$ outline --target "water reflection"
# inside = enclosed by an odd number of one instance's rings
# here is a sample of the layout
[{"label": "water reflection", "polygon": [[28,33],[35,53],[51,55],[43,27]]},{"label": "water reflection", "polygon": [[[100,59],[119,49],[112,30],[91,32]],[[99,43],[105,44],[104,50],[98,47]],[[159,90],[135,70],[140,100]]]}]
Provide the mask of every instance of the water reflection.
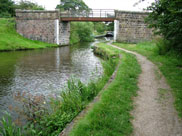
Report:
[{"label": "water reflection", "polygon": [[29,92],[34,95],[41,94],[48,95],[54,93],[59,93],[60,89],[64,87],[68,79],[73,75],[78,78],[82,81],[86,83],[89,81],[93,74],[99,77],[102,73],[102,66],[99,60],[93,53],[90,47],[92,43],[84,43],[72,46],[67,46],[59,48],[55,48],[40,50],[24,51],[12,52],[0,53],[0,113],[1,117],[3,110],[8,110],[8,107],[14,103],[13,97],[13,93],[18,91],[23,92]]}]

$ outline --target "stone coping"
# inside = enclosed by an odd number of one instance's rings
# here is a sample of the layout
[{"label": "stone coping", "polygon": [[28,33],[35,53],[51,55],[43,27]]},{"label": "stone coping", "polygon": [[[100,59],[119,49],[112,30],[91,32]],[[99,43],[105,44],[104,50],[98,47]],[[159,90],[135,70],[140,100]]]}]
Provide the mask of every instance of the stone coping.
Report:
[{"label": "stone coping", "polygon": [[128,13],[141,14],[149,14],[151,12],[138,11],[131,11],[119,10],[115,10],[116,13]]},{"label": "stone coping", "polygon": [[18,13],[56,13],[61,11],[58,10],[24,10],[16,9],[15,12]]}]

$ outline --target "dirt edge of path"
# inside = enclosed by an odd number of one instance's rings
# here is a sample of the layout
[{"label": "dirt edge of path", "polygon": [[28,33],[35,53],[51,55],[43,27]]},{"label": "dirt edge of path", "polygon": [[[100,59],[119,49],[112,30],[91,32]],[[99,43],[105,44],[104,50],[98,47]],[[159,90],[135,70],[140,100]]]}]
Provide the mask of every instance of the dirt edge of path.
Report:
[{"label": "dirt edge of path", "polygon": [[122,56],[120,54],[119,57],[119,63],[117,65],[115,70],[110,78],[104,87],[93,100],[94,101],[92,101],[87,105],[85,109],[80,112],[72,121],[72,122],[69,123],[63,130],[59,135],[60,136],[68,136],[70,132],[73,128],[76,123],[85,116],[88,112],[94,105],[96,103],[100,100],[101,96],[101,95],[108,87],[115,78],[118,70],[119,68],[119,66],[121,63]]}]

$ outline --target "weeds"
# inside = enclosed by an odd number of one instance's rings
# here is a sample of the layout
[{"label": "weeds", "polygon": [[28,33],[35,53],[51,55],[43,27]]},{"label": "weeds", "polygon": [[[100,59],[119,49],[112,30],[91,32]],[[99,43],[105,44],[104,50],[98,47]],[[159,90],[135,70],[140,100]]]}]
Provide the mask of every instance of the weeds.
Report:
[{"label": "weeds", "polygon": [[5,112],[5,117],[2,118],[0,122],[0,135],[3,136],[22,136],[21,133],[21,129],[16,127],[15,123],[13,123],[12,119],[9,113]]}]

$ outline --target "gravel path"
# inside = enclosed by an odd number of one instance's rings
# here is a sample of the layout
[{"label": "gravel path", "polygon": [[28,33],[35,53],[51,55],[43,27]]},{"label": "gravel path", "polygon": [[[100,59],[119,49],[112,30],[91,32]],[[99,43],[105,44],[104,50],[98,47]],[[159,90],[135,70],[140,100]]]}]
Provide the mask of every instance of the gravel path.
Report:
[{"label": "gravel path", "polygon": [[148,60],[143,56],[137,53],[123,49],[113,45],[111,45],[111,46],[129,53],[136,55],[138,61],[141,66],[142,72],[139,77],[138,86],[139,87],[138,96],[134,98],[135,108],[132,113],[133,118],[132,122],[134,129],[132,136],[182,136],[182,120],[178,118],[178,116],[173,104],[174,102],[173,97],[170,91],[170,87],[167,84],[164,77],[162,75],[159,70],[152,62]]}]

